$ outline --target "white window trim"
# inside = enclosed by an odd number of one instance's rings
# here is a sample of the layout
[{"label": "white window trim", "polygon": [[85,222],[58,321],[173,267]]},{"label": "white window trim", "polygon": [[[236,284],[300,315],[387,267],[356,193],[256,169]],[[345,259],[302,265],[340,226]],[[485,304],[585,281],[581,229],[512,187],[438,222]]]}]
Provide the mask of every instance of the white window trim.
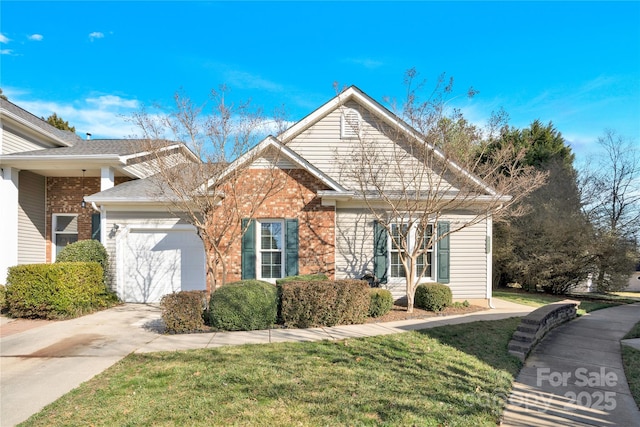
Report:
[{"label": "white window trim", "polygon": [[[362,117],[360,113],[356,109],[348,108],[342,111],[341,118],[341,139],[353,139],[361,137],[362,127]],[[352,125],[348,123],[347,117],[354,116],[357,118],[357,129],[353,129]]]},{"label": "white window trim", "polygon": [[78,230],[76,230],[76,233],[62,233],[56,232],[57,227],[58,217],[76,217],[76,223],[78,227],[78,214],[66,213],[53,213],[52,216],[52,222],[51,235],[52,245],[51,252],[52,252],[51,256],[52,262],[55,262],[57,257],[57,237],[59,234],[64,235],[74,235],[79,236]]},{"label": "white window trim", "polygon": [[[256,243],[256,279],[275,284],[276,280],[285,277],[286,256],[285,225],[284,219],[266,219],[262,219],[256,220],[256,237],[255,235]],[[281,276],[278,278],[262,278],[262,255],[263,251],[262,246],[262,232],[261,234],[262,227],[262,223],[279,223],[281,227],[282,248],[280,249],[281,257]],[[272,252],[277,252],[274,249]]]},{"label": "white window trim", "polygon": [[[391,274],[391,255],[394,250],[393,241],[389,232],[387,232],[388,245],[387,256],[387,266],[388,264],[387,272],[388,282],[393,283],[404,283],[406,279],[405,277],[393,277]],[[431,277],[421,277],[418,283],[423,283],[436,282],[437,262],[437,242],[435,242],[429,252],[431,252]],[[415,245],[415,237],[417,224],[414,224],[409,231],[409,251],[413,250],[413,246]],[[432,222],[428,224],[432,227],[432,233],[435,233],[435,226]],[[390,226],[398,226],[402,224],[400,221],[396,223],[391,223]],[[395,251],[400,252],[397,248]],[[411,268],[416,268],[416,265]]]}]

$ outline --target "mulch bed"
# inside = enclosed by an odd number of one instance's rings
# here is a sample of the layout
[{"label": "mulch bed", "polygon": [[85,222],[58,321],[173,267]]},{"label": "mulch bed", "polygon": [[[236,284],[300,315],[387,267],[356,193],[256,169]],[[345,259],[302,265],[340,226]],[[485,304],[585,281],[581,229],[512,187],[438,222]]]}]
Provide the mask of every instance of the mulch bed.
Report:
[{"label": "mulch bed", "polygon": [[414,307],[413,313],[407,313],[406,306],[395,305],[390,312],[380,317],[367,319],[366,323],[378,323],[395,321],[417,319],[421,319],[433,317],[438,317],[465,314],[486,310],[487,309],[479,306],[459,307],[448,307],[439,312],[428,311]]}]

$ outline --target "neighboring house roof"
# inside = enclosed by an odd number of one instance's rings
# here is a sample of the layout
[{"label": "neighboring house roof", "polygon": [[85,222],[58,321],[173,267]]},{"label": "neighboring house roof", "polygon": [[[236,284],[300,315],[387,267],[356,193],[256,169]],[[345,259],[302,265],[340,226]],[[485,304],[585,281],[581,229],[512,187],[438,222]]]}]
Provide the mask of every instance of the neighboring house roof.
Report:
[{"label": "neighboring house roof", "polygon": [[7,100],[0,98],[0,115],[6,116],[23,125],[47,136],[56,142],[63,146],[70,146],[83,140],[73,132],[61,130],[51,125],[47,122]]},{"label": "neighboring house roof", "polygon": [[147,178],[134,180],[125,182],[106,190],[85,197],[85,200],[90,203],[102,204],[109,203],[129,203],[133,202],[140,203],[156,203],[160,202],[159,197],[156,195],[161,192],[162,178],[159,174]]},{"label": "neighboring house roof", "polygon": [[432,150],[434,154],[447,164],[450,169],[476,185],[488,194],[493,196],[497,196],[496,191],[476,176],[464,169],[446,156],[440,149],[427,142],[421,134],[396,115],[355,86],[351,86],[292,126],[280,134],[278,138],[285,145],[333,111],[343,106],[349,101],[353,100],[362,106],[385,123],[393,128],[404,132],[407,136],[416,141],[420,141]]}]

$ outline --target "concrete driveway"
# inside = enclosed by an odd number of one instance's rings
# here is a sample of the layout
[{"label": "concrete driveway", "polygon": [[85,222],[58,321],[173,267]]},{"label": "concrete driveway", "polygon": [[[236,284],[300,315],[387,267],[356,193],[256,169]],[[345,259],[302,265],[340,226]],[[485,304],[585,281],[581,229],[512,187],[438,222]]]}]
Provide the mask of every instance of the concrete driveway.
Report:
[{"label": "concrete driveway", "polygon": [[137,304],[127,304],[72,320],[42,323],[30,329],[27,323],[26,330],[19,333],[10,333],[18,324],[3,322],[0,344],[0,426],[12,426],[23,421],[83,382],[87,381],[135,350],[158,338],[157,328],[161,325],[159,307]]}]

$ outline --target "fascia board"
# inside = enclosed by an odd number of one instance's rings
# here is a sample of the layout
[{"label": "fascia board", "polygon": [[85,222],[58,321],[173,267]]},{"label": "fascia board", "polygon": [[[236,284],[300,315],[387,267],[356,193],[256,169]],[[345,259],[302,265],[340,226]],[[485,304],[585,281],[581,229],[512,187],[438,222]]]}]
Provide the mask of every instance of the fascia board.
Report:
[{"label": "fascia board", "polygon": [[[156,151],[160,152],[167,151],[177,148],[182,148],[184,152],[186,152],[188,157],[191,157],[194,161],[198,162],[200,161],[194,153],[185,145],[181,143],[174,144],[162,147]],[[143,157],[154,153],[154,150],[149,151],[148,149],[144,151],[135,153],[128,155],[121,156],[121,158],[125,163],[132,159],[134,159],[139,157]]]}]

